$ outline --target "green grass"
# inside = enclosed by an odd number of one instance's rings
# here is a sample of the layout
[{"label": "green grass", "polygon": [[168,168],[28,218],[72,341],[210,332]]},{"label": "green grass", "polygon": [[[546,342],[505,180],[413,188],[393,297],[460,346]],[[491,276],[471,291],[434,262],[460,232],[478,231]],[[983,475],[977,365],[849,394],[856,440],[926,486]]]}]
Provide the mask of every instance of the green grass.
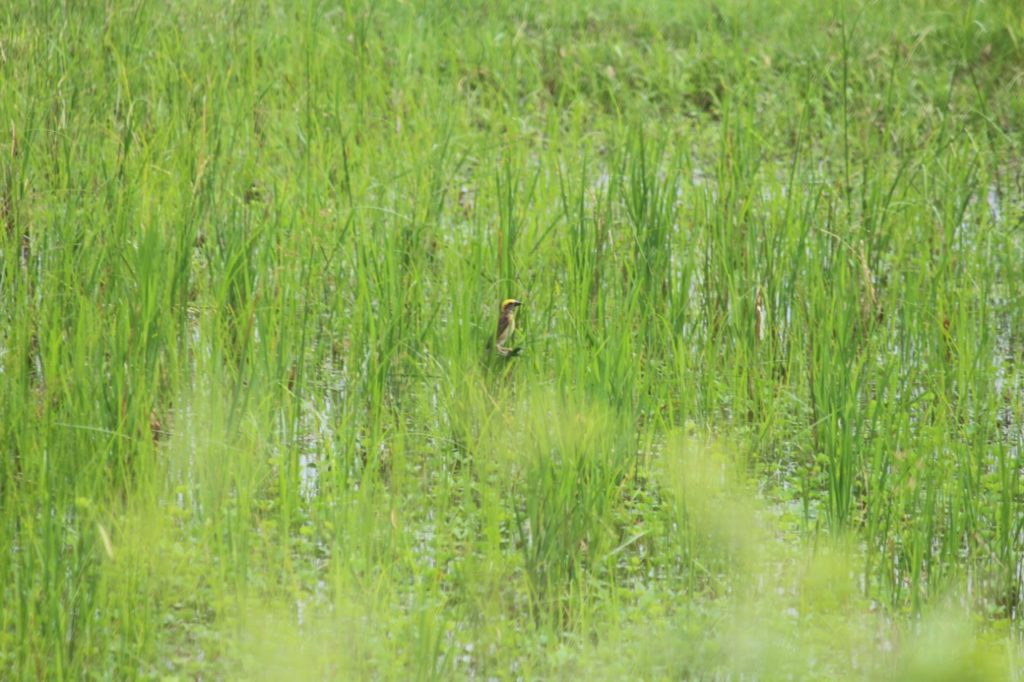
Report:
[{"label": "green grass", "polygon": [[[175,3],[13,1],[0,10],[0,663],[8,679],[1022,679],[1024,583],[1024,200],[1024,13],[1016,0],[621,2]],[[486,352],[501,298],[522,298],[516,341],[524,355],[504,363]]]}]

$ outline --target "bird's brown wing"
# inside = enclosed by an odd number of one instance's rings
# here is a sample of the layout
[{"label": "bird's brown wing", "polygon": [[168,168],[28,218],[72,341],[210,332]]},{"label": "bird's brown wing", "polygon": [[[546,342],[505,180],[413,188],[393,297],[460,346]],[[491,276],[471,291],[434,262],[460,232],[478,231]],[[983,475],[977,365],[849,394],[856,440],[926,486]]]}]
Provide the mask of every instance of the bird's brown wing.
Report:
[{"label": "bird's brown wing", "polygon": [[500,342],[504,333],[505,333],[510,324],[510,316],[507,314],[501,314],[499,317],[495,339]]}]

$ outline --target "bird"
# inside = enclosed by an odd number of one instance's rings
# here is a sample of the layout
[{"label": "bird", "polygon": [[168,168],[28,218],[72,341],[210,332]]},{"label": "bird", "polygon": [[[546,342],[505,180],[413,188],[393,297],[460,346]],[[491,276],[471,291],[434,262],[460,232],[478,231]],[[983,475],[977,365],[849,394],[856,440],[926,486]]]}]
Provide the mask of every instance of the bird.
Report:
[{"label": "bird", "polygon": [[506,357],[518,355],[521,351],[521,348],[510,348],[506,345],[510,340],[515,330],[515,311],[523,303],[517,299],[509,298],[502,301],[500,305],[500,311],[495,339],[495,348],[499,354]]}]

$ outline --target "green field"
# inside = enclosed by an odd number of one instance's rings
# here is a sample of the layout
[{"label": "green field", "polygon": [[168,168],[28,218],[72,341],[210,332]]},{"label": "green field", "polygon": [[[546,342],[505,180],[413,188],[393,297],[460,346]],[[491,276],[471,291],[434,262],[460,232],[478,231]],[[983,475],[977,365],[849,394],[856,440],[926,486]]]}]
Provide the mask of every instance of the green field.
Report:
[{"label": "green field", "polygon": [[[0,680],[269,679],[1024,680],[1024,5],[1018,0],[779,0],[311,1],[10,0],[0,11]],[[520,298],[515,358],[497,357],[492,344],[500,300]]]}]

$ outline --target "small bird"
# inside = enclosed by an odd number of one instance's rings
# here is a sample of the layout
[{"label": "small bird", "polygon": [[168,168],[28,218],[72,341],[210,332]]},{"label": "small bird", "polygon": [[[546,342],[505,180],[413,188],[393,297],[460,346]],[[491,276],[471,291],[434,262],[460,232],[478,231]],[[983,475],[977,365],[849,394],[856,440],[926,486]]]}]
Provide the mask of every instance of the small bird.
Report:
[{"label": "small bird", "polygon": [[506,357],[518,355],[522,349],[518,348],[510,348],[506,345],[510,340],[515,330],[515,311],[522,303],[518,300],[509,298],[502,301],[500,307],[500,311],[495,339],[495,345],[497,352],[501,355]]}]

